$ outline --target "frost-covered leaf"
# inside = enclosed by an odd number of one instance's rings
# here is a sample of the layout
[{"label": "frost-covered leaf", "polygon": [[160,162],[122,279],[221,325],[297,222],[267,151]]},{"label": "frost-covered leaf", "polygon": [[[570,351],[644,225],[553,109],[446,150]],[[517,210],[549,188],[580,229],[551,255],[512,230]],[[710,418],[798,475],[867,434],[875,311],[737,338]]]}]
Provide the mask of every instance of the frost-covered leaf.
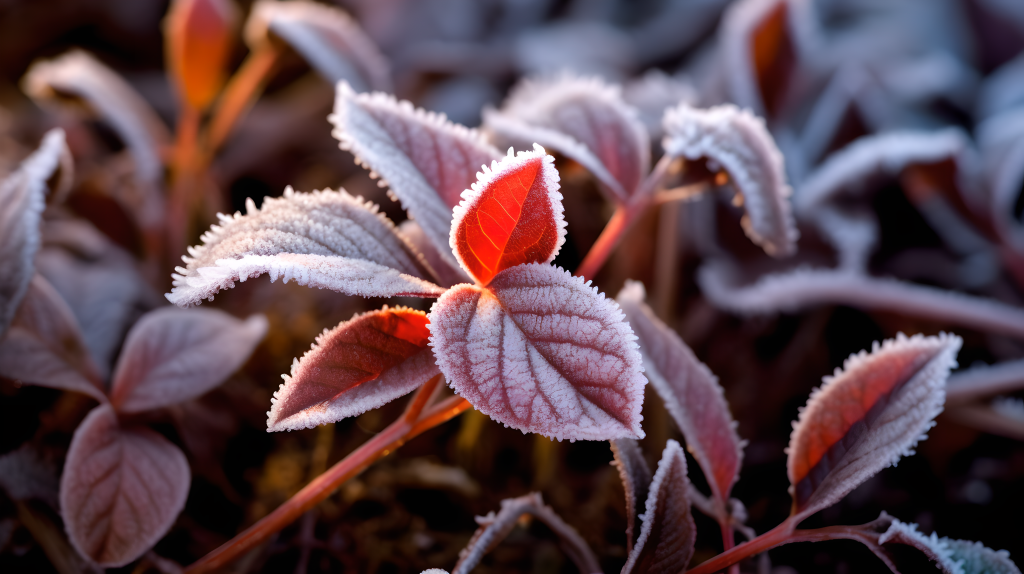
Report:
[{"label": "frost-covered leaf", "polygon": [[555,159],[537,145],[534,151],[514,155],[511,147],[508,156],[500,161],[494,161],[489,169],[485,166],[470,190],[463,194],[463,201],[454,210],[450,239],[451,248],[462,267],[482,286],[486,286],[496,274],[510,267],[525,263],[551,263],[565,240],[565,224],[558,182],[560,177],[553,165]]},{"label": "frost-covered leaf", "polygon": [[352,153],[358,162],[371,170],[371,175],[381,178],[380,185],[389,187],[391,194],[401,202],[442,254],[453,266],[457,263],[448,245],[453,209],[460,201],[462,193],[475,181],[482,166],[502,156],[478,132],[447,121],[444,116],[413,107],[411,103],[381,93],[357,94],[345,83],[340,83],[338,89],[334,112],[329,119],[335,127],[333,134],[340,142],[340,147]]},{"label": "frost-covered leaf", "polygon": [[761,115],[772,114],[778,111],[788,83],[791,78],[798,38],[793,37],[790,23],[792,6],[799,3],[785,0],[743,0],[730,5],[723,15],[719,35],[721,60],[719,64],[726,72],[726,82],[730,100]]},{"label": "frost-covered leaf", "polygon": [[120,567],[136,559],[155,544],[169,529],[184,505],[190,486],[190,470],[184,454],[164,437],[146,428],[121,426],[113,409],[108,405],[101,405],[90,412],[79,426],[72,439],[60,484],[61,511],[70,540],[79,552],[101,566]]},{"label": "frost-covered leaf", "polygon": [[693,555],[696,531],[687,495],[690,485],[687,474],[685,455],[679,443],[669,439],[649,489],[640,535],[622,570],[622,574],[669,574],[683,572]]},{"label": "frost-covered leaf", "polygon": [[1020,574],[1021,571],[1010,558],[1009,553],[1005,550],[996,551],[986,547],[981,542],[944,538],[940,540],[949,548],[952,560],[959,563],[964,574]]},{"label": "frost-covered leaf", "polygon": [[399,233],[417,250],[423,255],[425,261],[433,270],[441,286],[446,288],[459,283],[469,283],[474,280],[458,265],[443,257],[438,249],[426,235],[422,228],[415,220],[407,219],[398,226]]},{"label": "frost-covered leaf", "polygon": [[638,339],[645,366],[645,375],[665,402],[665,406],[683,433],[689,450],[703,470],[715,498],[721,505],[721,512],[725,513],[731,489],[738,477],[742,462],[742,442],[736,432],[736,423],[733,419],[716,376],[699,360],[680,337],[655,316],[654,312],[644,303],[645,293],[641,283],[628,282],[616,298]]},{"label": "frost-covered leaf", "polygon": [[920,551],[944,574],[964,574],[963,568],[953,559],[952,554],[944,539],[940,539],[934,532],[927,536],[917,530],[917,525],[912,523],[905,523],[892,518],[890,525],[878,538],[878,544],[884,546],[901,545],[913,547]]},{"label": "frost-covered leaf", "polygon": [[[686,79],[668,75],[656,68],[651,68],[642,76],[629,82],[624,86],[623,99],[637,110],[639,116],[652,140],[660,141],[663,131],[662,119],[666,110],[681,103],[696,105],[699,96],[694,85]],[[716,2],[708,2],[709,6]]]},{"label": "frost-covered leaf", "polygon": [[618,470],[625,492],[627,526],[626,530],[627,546],[627,552],[631,552],[634,540],[635,524],[639,514],[642,514],[639,503],[646,500],[652,478],[651,471],[637,442],[632,439],[624,438],[611,440],[610,444],[614,459],[614,463]]},{"label": "frost-covered leaf", "polygon": [[837,368],[834,376],[824,378],[822,387],[814,391],[794,427],[788,451],[788,472],[793,500],[792,515],[804,518],[835,503],[856,487],[885,467],[896,464],[901,457],[913,454],[913,448],[933,424],[933,420],[942,410],[945,397],[945,383],[963,341],[958,336],[943,334],[932,337],[917,335],[910,338],[898,333],[897,338],[874,344],[871,354],[864,351],[847,359],[842,370]]},{"label": "frost-covered leaf", "polygon": [[180,306],[194,305],[224,289],[234,287],[235,283],[270,272],[272,279],[296,280],[299,284],[330,289],[354,295],[389,297],[394,295],[437,296],[443,289],[421,278],[431,276],[419,254],[397,233],[394,225],[372,204],[351,196],[347,192],[326,190],[309,193],[296,193],[289,186],[281,198],[266,198],[262,209],[247,201],[247,215],[221,216],[221,225],[215,225],[202,237],[204,244],[189,250],[191,257],[185,257],[186,267],[178,267],[174,276],[174,287],[167,299]]},{"label": "frost-covered leaf", "polygon": [[615,201],[626,204],[650,169],[650,146],[647,132],[633,108],[623,101],[620,87],[606,84],[598,78],[579,78],[568,74],[549,80],[526,80],[514,90],[500,111],[484,110],[484,122],[488,128],[506,139],[526,144],[537,143],[555,150],[581,164],[594,174]]},{"label": "frost-covered leaf", "polygon": [[745,209],[741,223],[748,237],[772,256],[783,257],[795,253],[798,234],[791,212],[789,200],[792,190],[786,181],[783,157],[761,119],[749,112],[728,104],[705,109],[694,108],[684,103],[666,112],[663,123],[667,134],[662,144],[667,154],[694,160],[703,158],[718,163],[728,174],[731,182]]},{"label": "frost-covered leaf", "polygon": [[456,392],[466,398],[475,408],[507,426],[560,439],[603,440],[644,437],[640,425],[644,384],[642,361],[633,334],[620,309],[582,279],[547,264],[523,264],[498,273],[487,287],[460,285],[449,290],[435,303],[430,314],[431,344],[442,372]]},{"label": "frost-covered leaf", "polygon": [[84,393],[102,402],[106,401],[103,382],[82,340],[82,336],[72,312],[56,290],[41,276],[36,274],[31,281],[9,331],[0,342],[0,375],[27,383]]},{"label": "frost-covered leaf", "polygon": [[62,159],[69,155],[63,130],[53,129],[45,135],[38,150],[23,161],[17,170],[0,182],[0,338],[8,328],[26,291],[34,273],[34,259],[40,246],[40,225],[48,190],[47,182],[62,165]]},{"label": "frost-covered leaf", "polygon": [[169,406],[201,395],[220,384],[246,361],[267,330],[267,320],[259,314],[243,321],[218,310],[165,307],[151,312],[142,317],[129,332],[113,377],[110,394],[111,403],[118,412],[133,413]]},{"label": "frost-covered leaf", "polygon": [[402,307],[385,308],[356,316],[319,336],[311,349],[293,363],[290,376],[284,375],[284,382],[274,396],[268,416],[268,431],[276,431],[309,428],[361,414],[387,403],[414,390],[439,372],[427,343],[430,335],[424,312]]},{"label": "frost-covered leaf", "polygon": [[362,92],[369,89],[391,91],[390,66],[375,44],[354,19],[341,9],[323,4],[304,0],[293,1],[261,0],[253,5],[243,33],[251,50],[268,41],[283,41],[302,56],[325,79],[333,85],[344,79]]},{"label": "frost-covered leaf", "polygon": [[238,16],[236,7],[231,0],[173,0],[171,4],[164,25],[165,51],[172,80],[176,82],[180,94],[188,105],[197,110],[204,110],[219,95],[227,74],[227,68],[234,42],[234,30]]}]

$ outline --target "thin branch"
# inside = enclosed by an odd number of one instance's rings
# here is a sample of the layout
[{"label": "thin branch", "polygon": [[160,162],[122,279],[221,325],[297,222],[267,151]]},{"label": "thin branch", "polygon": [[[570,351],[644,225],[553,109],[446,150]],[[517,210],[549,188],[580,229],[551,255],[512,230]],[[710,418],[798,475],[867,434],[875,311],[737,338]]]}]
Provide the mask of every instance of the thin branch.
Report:
[{"label": "thin branch", "polygon": [[205,151],[208,156],[213,156],[226,140],[240,119],[245,115],[262,92],[279,59],[280,51],[272,42],[266,42],[251,52],[238,70],[229,81],[215,107],[210,121]]},{"label": "thin branch", "polygon": [[1007,414],[989,405],[961,405],[947,409],[946,415],[959,423],[988,433],[1024,441],[1024,420]]},{"label": "thin branch", "polygon": [[791,516],[775,528],[749,541],[734,547],[695,567],[685,571],[688,574],[712,574],[723,570],[745,559],[773,548],[790,542],[790,537],[794,532],[795,522]]},{"label": "thin branch", "polygon": [[703,181],[695,183],[677,187],[658,192],[654,197],[655,206],[671,202],[682,201],[691,201],[699,198],[711,189],[711,182],[707,181]]},{"label": "thin branch", "polygon": [[976,398],[1017,391],[1024,388],[1024,359],[1018,359],[987,366],[975,367],[952,374],[948,379],[946,393],[946,406],[965,404]]}]

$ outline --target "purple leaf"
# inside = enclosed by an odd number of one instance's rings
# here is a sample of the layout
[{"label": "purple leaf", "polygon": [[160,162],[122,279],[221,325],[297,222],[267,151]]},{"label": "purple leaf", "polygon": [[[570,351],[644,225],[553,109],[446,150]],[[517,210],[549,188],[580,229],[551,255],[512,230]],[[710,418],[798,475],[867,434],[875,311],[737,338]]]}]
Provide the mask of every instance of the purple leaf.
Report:
[{"label": "purple leaf", "polygon": [[684,157],[690,160],[707,159],[720,165],[728,174],[733,186],[745,209],[745,214],[740,223],[748,237],[775,258],[787,256],[796,251],[796,241],[799,235],[792,216],[788,198],[793,192],[786,181],[783,157],[764,124],[763,119],[730,104],[704,109],[693,108],[684,103],[666,112],[663,120],[666,136],[662,142],[667,154]]},{"label": "purple leaf", "polygon": [[33,262],[40,245],[40,224],[48,189],[47,182],[58,169],[62,169],[63,160],[68,154],[63,130],[53,129],[45,135],[38,150],[23,161],[18,170],[6,177],[0,184],[0,258],[0,338],[6,332],[28,287],[34,272]]},{"label": "purple leaf", "polygon": [[438,296],[444,289],[419,278],[431,276],[420,256],[397,232],[393,224],[378,211],[377,206],[353,197],[346,192],[325,190],[311,193],[297,193],[287,188],[282,198],[267,198],[259,210],[252,201],[247,201],[247,215],[221,216],[221,225],[212,227],[202,238],[204,245],[189,250],[191,257],[185,257],[186,267],[175,268],[174,287],[167,299],[180,306],[194,305],[224,289],[234,287],[235,283],[266,273],[312,287],[326,288],[353,295],[386,297],[395,295]]},{"label": "purple leaf", "polygon": [[633,547],[635,527],[635,522],[641,512],[637,502],[646,500],[652,477],[650,469],[637,442],[632,439],[624,438],[611,440],[610,444],[614,457],[614,463],[618,470],[625,492],[627,526],[626,530],[627,546],[627,552],[631,552]]},{"label": "purple leaf", "polygon": [[847,359],[842,370],[836,369],[834,376],[824,378],[822,387],[814,391],[794,427],[788,451],[788,471],[793,499],[792,514],[799,520],[833,504],[882,469],[913,453],[913,448],[934,424],[933,420],[942,410],[945,397],[945,383],[963,341],[957,336],[944,334],[934,337],[915,336],[908,338],[901,334],[895,339],[886,340],[881,346],[876,341],[870,354],[864,351]]},{"label": "purple leaf", "polygon": [[555,150],[579,163],[592,172],[612,198],[619,203],[627,203],[650,169],[650,144],[647,132],[634,109],[623,101],[620,87],[606,84],[598,78],[580,78],[564,74],[558,78],[544,81],[526,80],[514,90],[500,111],[484,110],[484,121],[488,128],[507,139],[522,143],[537,143]]},{"label": "purple leaf", "polygon": [[0,375],[27,383],[83,393],[101,402],[106,402],[102,379],[85,346],[73,313],[52,286],[40,275],[36,274],[33,278],[7,335],[0,342]]},{"label": "purple leaf", "polygon": [[669,440],[659,463],[647,497],[640,535],[622,570],[622,574],[669,574],[683,572],[693,555],[696,531],[687,495],[689,484],[685,454],[677,441]]},{"label": "purple leaf", "polygon": [[430,314],[431,342],[438,364],[451,386],[478,410],[511,427],[560,439],[602,440],[644,437],[640,426],[644,384],[643,367],[634,336],[619,307],[582,279],[547,264],[524,264],[509,268],[495,276],[488,286],[458,285],[449,290],[434,305]]},{"label": "purple leaf", "polygon": [[294,361],[290,376],[284,374],[285,381],[275,395],[268,416],[268,431],[294,430],[313,427],[358,415],[387,403],[412,391],[439,373],[433,356],[427,345],[430,333],[427,327],[427,317],[423,312],[401,307],[385,308],[358,315],[319,336],[311,350],[300,359]]},{"label": "purple leaf", "polygon": [[148,313],[134,325],[127,337],[113,377],[110,394],[111,403],[117,411],[127,413],[139,412],[169,406],[201,395],[220,384],[243,364],[266,333],[267,321],[262,315],[254,315],[244,322],[218,310],[165,307]]},{"label": "purple leaf", "polygon": [[111,406],[102,405],[92,410],[79,426],[72,439],[60,484],[61,511],[71,543],[84,556],[103,567],[120,567],[132,562],[154,545],[170,528],[184,505],[190,487],[190,470],[184,454],[162,436],[146,428],[122,428]]},{"label": "purple leaf", "polygon": [[732,417],[717,379],[707,366],[700,362],[678,335],[656,317],[653,312],[644,302],[645,295],[642,283],[628,282],[616,298],[638,338],[645,365],[645,375],[665,402],[665,406],[683,433],[689,450],[703,470],[719,507],[719,519],[724,518],[732,487],[738,477],[742,462],[742,443],[736,432],[736,423]]}]

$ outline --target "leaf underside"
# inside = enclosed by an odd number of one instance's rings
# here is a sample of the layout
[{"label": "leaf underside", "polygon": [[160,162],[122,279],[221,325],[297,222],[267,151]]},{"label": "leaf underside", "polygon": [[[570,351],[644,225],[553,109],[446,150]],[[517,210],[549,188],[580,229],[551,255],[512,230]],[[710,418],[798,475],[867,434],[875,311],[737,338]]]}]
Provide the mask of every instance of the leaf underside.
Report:
[{"label": "leaf underside", "polygon": [[625,491],[627,526],[626,532],[627,540],[627,551],[632,551],[635,529],[635,523],[642,510],[638,503],[646,500],[652,477],[650,469],[637,442],[632,439],[615,439],[609,442],[614,458],[614,463],[618,470]]}]

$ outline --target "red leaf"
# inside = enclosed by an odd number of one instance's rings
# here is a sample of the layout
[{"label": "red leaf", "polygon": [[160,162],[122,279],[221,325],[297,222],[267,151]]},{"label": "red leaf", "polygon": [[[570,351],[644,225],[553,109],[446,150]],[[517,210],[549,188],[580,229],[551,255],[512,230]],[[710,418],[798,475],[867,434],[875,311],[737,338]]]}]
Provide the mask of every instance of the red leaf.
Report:
[{"label": "red leaf", "polygon": [[895,463],[902,457],[913,453],[913,448],[933,424],[933,419],[942,409],[945,397],[945,383],[962,341],[958,336],[942,334],[936,337],[916,336],[909,338],[899,334],[896,339],[875,344],[871,354],[864,352],[851,356],[833,377],[826,377],[821,388],[813,392],[793,431],[788,452],[788,471],[793,499],[793,514],[805,517],[836,502],[880,470]]},{"label": "red leaf", "polygon": [[454,210],[450,241],[451,247],[463,268],[469,272],[480,285],[486,286],[496,274],[507,268],[524,263],[550,263],[564,242],[565,224],[558,183],[559,176],[553,165],[553,157],[545,154],[543,148],[537,146],[534,152],[520,152],[517,157],[509,149],[509,155],[499,162],[493,162],[489,170],[485,165],[471,191],[463,194],[464,200]]},{"label": "red leaf", "polygon": [[169,529],[184,505],[190,486],[190,470],[184,454],[162,436],[146,428],[121,428],[111,406],[101,405],[90,412],[73,435],[60,485],[60,507],[70,541],[79,552],[103,567],[120,567],[136,559],[154,545]]},{"label": "red leaf", "polygon": [[640,427],[644,380],[634,335],[615,302],[607,299],[582,279],[546,264],[523,264],[507,269],[496,276],[487,287],[460,285],[453,287],[436,302],[429,314],[432,346],[439,366],[454,390],[471,402],[476,409],[513,428],[561,439],[604,440],[643,437]]},{"label": "red leaf", "polygon": [[231,51],[236,14],[234,5],[228,0],[174,0],[168,13],[165,30],[165,50],[173,79],[187,104],[197,110],[204,110],[218,94],[226,76],[226,70]]},{"label": "red leaf", "polygon": [[268,431],[308,428],[356,415],[380,406],[411,391],[439,373],[427,345],[430,333],[427,327],[427,317],[423,312],[403,307],[385,308],[356,316],[321,335],[311,350],[293,364],[292,371],[275,395],[268,419]]}]

